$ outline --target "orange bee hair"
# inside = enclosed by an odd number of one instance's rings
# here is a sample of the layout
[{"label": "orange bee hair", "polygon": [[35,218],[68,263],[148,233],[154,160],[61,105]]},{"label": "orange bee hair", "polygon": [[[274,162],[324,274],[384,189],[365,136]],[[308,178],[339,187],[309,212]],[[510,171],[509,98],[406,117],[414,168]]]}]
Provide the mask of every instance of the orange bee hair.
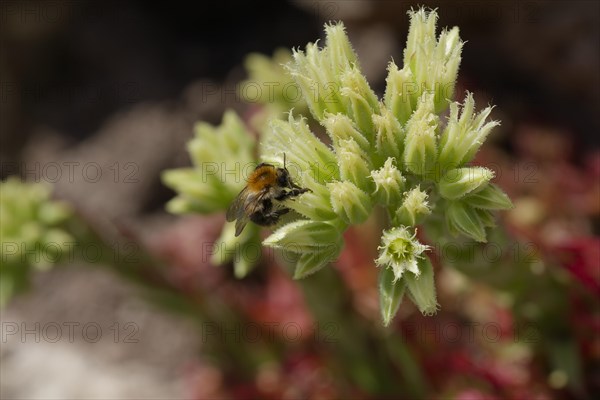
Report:
[{"label": "orange bee hair", "polygon": [[267,164],[259,166],[251,173],[247,180],[247,186],[250,191],[257,192],[276,184],[277,176],[277,172],[275,167]]}]

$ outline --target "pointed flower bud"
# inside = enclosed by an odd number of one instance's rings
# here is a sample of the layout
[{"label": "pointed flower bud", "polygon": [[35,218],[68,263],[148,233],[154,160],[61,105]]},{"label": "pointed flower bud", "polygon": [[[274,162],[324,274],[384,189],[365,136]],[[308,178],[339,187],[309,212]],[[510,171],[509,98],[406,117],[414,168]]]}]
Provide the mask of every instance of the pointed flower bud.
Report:
[{"label": "pointed flower bud", "polygon": [[406,65],[403,69],[399,70],[396,64],[393,61],[388,64],[388,75],[386,79],[386,87],[384,97],[384,101],[385,105],[401,124],[405,124],[408,120],[413,112],[416,108],[417,102],[420,96],[420,91],[418,86],[414,81],[411,70]]},{"label": "pointed flower bud", "polygon": [[359,189],[371,193],[373,186],[373,182],[369,178],[371,171],[371,164],[368,156],[353,139],[339,141],[336,151],[338,159],[341,180],[347,180],[355,184]]},{"label": "pointed flower bud", "polygon": [[[305,64],[309,63],[307,57],[301,52],[293,51],[294,61],[295,62],[287,64],[290,74],[301,91],[302,97],[314,118],[318,120],[321,119],[326,112],[331,112],[331,108],[335,108],[330,104],[326,104],[323,93],[319,87],[320,83],[312,78],[306,70]],[[308,44],[306,50],[308,54],[310,47],[316,45]],[[332,95],[332,101],[335,99]],[[313,68],[318,70],[318,67]],[[336,111],[341,111],[341,108]]]},{"label": "pointed flower bud", "polygon": [[404,161],[408,170],[413,173],[421,176],[434,174],[437,157],[437,149],[435,132],[438,124],[438,119],[437,115],[433,113],[433,97],[427,93],[424,93],[416,110],[408,122],[406,128],[406,134],[404,154]]},{"label": "pointed flower bud", "polygon": [[347,180],[340,182],[333,182],[326,184],[331,193],[331,202],[333,209],[340,218],[345,222],[351,224],[359,224],[365,222],[372,210],[372,204],[369,196],[355,185]]},{"label": "pointed flower bud", "polygon": [[440,75],[434,81],[433,86],[435,92],[435,108],[437,112],[441,112],[446,109],[450,101],[453,97],[461,59],[461,55],[463,43],[459,38],[459,27],[454,27],[449,31],[443,30],[439,37],[438,44],[436,50],[436,55],[438,55],[438,63],[444,66],[436,70],[436,73]]},{"label": "pointed flower bud", "polygon": [[356,56],[351,46],[342,23],[325,25],[326,39],[326,47],[321,49],[315,44],[307,45],[305,52],[297,51],[293,53],[294,62],[287,65],[290,73],[302,90],[303,96],[316,120],[321,121],[326,113],[336,113],[340,112],[347,113],[348,106],[348,100],[342,96],[340,91],[342,86],[340,78],[343,73],[351,69],[352,65],[356,65]]},{"label": "pointed flower bud", "polygon": [[450,104],[450,116],[440,138],[440,150],[439,161],[444,171],[445,170],[459,167],[471,161],[493,128],[499,125],[499,121],[486,121],[492,111],[492,107],[488,107],[478,113],[474,113],[475,104],[472,94],[468,93],[462,106],[461,112],[459,118],[459,108],[458,103],[454,102]]},{"label": "pointed flower bud", "polygon": [[427,257],[421,257],[417,260],[419,275],[410,273],[405,274],[404,278],[409,297],[424,315],[431,315],[435,314],[439,307],[436,297],[436,292],[435,288],[433,267],[429,258]]},{"label": "pointed flower bud", "polygon": [[461,59],[461,53],[463,44],[459,37],[459,32],[457,26],[449,31],[443,31],[437,40],[435,34],[438,15],[435,11],[426,11],[422,8],[416,11],[409,11],[411,21],[404,56],[404,65],[409,67],[414,77],[414,81],[421,92],[429,92],[434,94],[435,113],[440,113],[447,107],[448,101],[453,95],[457,74]]},{"label": "pointed flower bud", "polygon": [[494,175],[493,171],[482,167],[465,167],[463,168],[453,169],[447,172],[441,179],[439,183],[439,190],[442,197],[451,200],[456,200],[463,197],[467,194],[473,192],[486,186],[488,182],[492,179]]},{"label": "pointed flower bud", "polygon": [[325,32],[327,49],[331,65],[335,68],[335,72],[338,73],[348,68],[349,66],[358,62],[356,54],[353,49],[345,30],[345,25],[341,22],[330,24],[325,24]]},{"label": "pointed flower bud", "polygon": [[378,170],[370,172],[375,185],[374,197],[380,204],[387,205],[391,205],[400,201],[406,179],[402,175],[400,171],[394,166],[394,158],[388,158],[385,162],[383,167]]},{"label": "pointed flower bud", "polygon": [[282,160],[284,153],[286,156],[287,164],[293,179],[300,179],[298,171],[310,171],[311,175],[317,182],[322,184],[333,179],[339,179],[339,171],[335,155],[330,148],[315,136],[311,131],[305,119],[301,117],[296,120],[290,112],[287,122],[275,119],[271,121],[269,130],[264,133],[261,149],[261,158],[266,161]]},{"label": "pointed flower bud", "polygon": [[358,127],[369,140],[372,144],[375,134],[371,115],[379,111],[379,105],[377,97],[369,85],[363,74],[355,66],[342,75],[341,80],[342,87],[341,94],[350,100],[350,114]]},{"label": "pointed flower bud", "polygon": [[[435,34],[438,15],[435,11],[427,12],[424,8],[420,8],[416,11],[410,10],[408,13],[410,20],[409,30],[404,51],[404,65],[409,65],[412,71],[419,70],[419,67],[427,68],[426,65],[422,65],[424,61],[430,61],[435,48],[436,41]],[[421,73],[424,74],[426,70]]]},{"label": "pointed flower bud", "polygon": [[375,144],[377,153],[381,155],[383,159],[394,158],[398,160],[402,160],[404,146],[405,134],[404,130],[398,120],[387,107],[380,105],[380,115],[376,114],[372,116],[376,134]]},{"label": "pointed flower bud", "polygon": [[378,248],[379,252],[379,256],[376,260],[377,265],[384,268],[391,268],[394,274],[394,280],[398,280],[402,278],[405,272],[409,271],[418,277],[420,273],[417,262],[419,258],[423,257],[422,253],[428,249],[429,247],[420,243],[415,237],[417,232],[411,233],[405,226],[399,226],[383,232],[381,244]]},{"label": "pointed flower bud", "polygon": [[319,49],[316,43],[307,45],[304,52],[294,50],[293,54],[294,62],[287,65],[292,77],[301,89],[303,97],[307,103],[311,112],[315,119],[321,120],[326,112],[332,113],[343,112],[345,108],[344,101],[339,92],[340,87],[339,80],[336,76],[337,68],[331,66],[328,49]]},{"label": "pointed flower bud", "polygon": [[340,113],[336,114],[328,114],[323,122],[328,134],[336,146],[340,140],[344,140],[353,139],[360,147],[365,152],[370,150],[370,145],[367,139],[356,127],[350,117]]},{"label": "pointed flower bud", "polygon": [[446,211],[446,219],[450,232],[456,235],[456,234],[460,233],[479,242],[487,242],[486,238],[485,225],[481,218],[475,209],[461,201],[455,201],[450,203]]},{"label": "pointed flower bud", "polygon": [[416,226],[420,217],[431,213],[427,199],[427,194],[423,191],[420,190],[420,186],[418,186],[407,192],[401,207],[397,211],[395,220],[397,224],[409,226]]}]

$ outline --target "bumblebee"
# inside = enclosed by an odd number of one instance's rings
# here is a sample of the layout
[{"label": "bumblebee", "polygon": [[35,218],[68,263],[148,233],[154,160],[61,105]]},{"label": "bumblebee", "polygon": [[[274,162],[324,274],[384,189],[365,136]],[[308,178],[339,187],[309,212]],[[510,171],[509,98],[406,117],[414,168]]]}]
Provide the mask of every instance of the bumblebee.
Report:
[{"label": "bumblebee", "polygon": [[238,195],[227,210],[226,217],[228,222],[236,221],[235,237],[239,236],[249,220],[260,226],[269,226],[278,222],[280,217],[289,212],[289,209],[273,201],[280,202],[300,195],[311,190],[306,188],[301,188],[293,182],[285,165],[285,155],[284,158],[284,168],[265,163],[258,164],[247,180],[247,185]]}]

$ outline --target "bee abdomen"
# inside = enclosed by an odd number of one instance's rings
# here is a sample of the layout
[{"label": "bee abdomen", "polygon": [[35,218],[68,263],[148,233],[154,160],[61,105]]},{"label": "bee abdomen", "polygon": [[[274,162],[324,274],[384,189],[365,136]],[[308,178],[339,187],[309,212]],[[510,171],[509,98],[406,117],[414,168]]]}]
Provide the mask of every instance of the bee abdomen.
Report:
[{"label": "bee abdomen", "polygon": [[286,214],[290,210],[286,208],[282,208],[275,211],[269,213],[259,212],[251,214],[249,217],[251,221],[258,225],[264,226],[268,226],[276,224],[279,220],[281,215]]}]

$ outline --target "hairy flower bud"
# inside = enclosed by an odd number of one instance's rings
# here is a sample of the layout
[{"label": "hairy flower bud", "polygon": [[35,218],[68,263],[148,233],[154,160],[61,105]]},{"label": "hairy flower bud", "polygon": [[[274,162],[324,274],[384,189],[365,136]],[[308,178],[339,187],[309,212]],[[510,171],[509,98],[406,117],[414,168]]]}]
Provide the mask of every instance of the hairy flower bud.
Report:
[{"label": "hairy flower bud", "polygon": [[366,154],[353,139],[339,140],[336,152],[338,159],[341,180],[347,180],[355,184],[360,189],[370,193],[373,187],[373,183],[369,178],[371,171],[371,166],[367,152]]},{"label": "hairy flower bud", "polygon": [[371,177],[375,184],[374,198],[380,203],[384,205],[391,205],[401,200],[405,179],[397,168],[393,165],[394,159],[389,157],[385,162],[383,167],[378,170],[371,172]]},{"label": "hairy flower bud", "polygon": [[328,114],[323,122],[328,134],[336,147],[339,141],[344,140],[353,139],[360,147],[365,152],[370,150],[370,145],[368,140],[362,133],[358,131],[350,117],[340,113],[336,114]]},{"label": "hairy flower bud", "polygon": [[316,120],[321,121],[327,113],[347,112],[349,101],[341,95],[341,74],[352,69],[356,64],[356,56],[347,37],[343,23],[325,25],[326,39],[326,47],[321,49],[315,44],[307,45],[305,51],[294,51],[293,56],[295,62],[288,64],[288,69],[296,82],[302,90],[304,98]]},{"label": "hairy flower bud", "polygon": [[331,203],[334,210],[341,219],[347,223],[354,224],[359,224],[365,221],[371,213],[372,207],[371,199],[367,194],[352,183],[348,181],[334,182],[327,184],[331,194]]},{"label": "hairy flower bud", "polygon": [[438,119],[437,115],[433,113],[433,97],[425,92],[420,101],[417,109],[413,114],[406,126],[406,134],[404,154],[404,162],[408,170],[413,173],[421,176],[434,174],[437,157],[437,149],[435,132],[438,123]]},{"label": "hairy flower bud", "polygon": [[409,11],[411,21],[404,56],[404,65],[409,67],[420,92],[429,92],[434,94],[434,107],[436,114],[441,112],[448,106],[448,100],[452,98],[461,58],[461,53],[463,44],[459,37],[459,29],[455,27],[449,31],[442,31],[437,40],[435,35],[437,18],[437,13],[433,11],[427,12],[422,8],[416,11]]},{"label": "hairy flower bud", "polygon": [[472,94],[468,93],[463,103],[461,112],[459,118],[459,108],[458,103],[454,102],[450,104],[450,115],[440,138],[440,146],[439,163],[444,171],[453,168],[459,167],[472,160],[475,155],[493,128],[499,125],[498,121],[485,122],[493,108],[489,107],[474,115],[474,100]]},{"label": "hairy flower bud", "polygon": [[419,87],[414,81],[411,70],[406,65],[401,71],[393,61],[388,64],[388,75],[386,79],[386,87],[384,97],[384,101],[385,105],[397,119],[401,124],[405,124],[408,120],[413,112],[416,108],[418,99],[420,95]]},{"label": "hairy flower bud", "polygon": [[313,134],[304,118],[295,119],[290,112],[287,121],[277,120],[271,120],[270,129],[266,131],[261,153],[261,158],[266,161],[274,161],[274,157],[279,162],[285,153],[290,172],[295,179],[300,178],[298,171],[309,171],[316,181],[321,184],[333,179],[339,179],[339,170],[334,152]]},{"label": "hairy flower bud", "polygon": [[358,127],[369,140],[370,142],[374,142],[375,135],[372,118],[373,114],[379,111],[379,106],[377,97],[369,85],[363,74],[355,66],[341,76],[341,94],[350,100],[350,114]]},{"label": "hairy flower bud", "polygon": [[416,225],[420,216],[431,214],[431,210],[427,201],[427,194],[419,189],[421,187],[416,187],[406,193],[402,206],[397,210],[395,218],[396,223],[401,225],[412,226]]},{"label": "hairy flower bud", "polygon": [[373,121],[376,132],[375,144],[377,151],[384,160],[391,157],[402,161],[405,137],[405,132],[398,120],[386,106],[380,106],[380,115],[376,114],[373,115]]},{"label": "hairy flower bud", "polygon": [[441,179],[439,183],[439,190],[442,197],[451,200],[457,200],[472,192],[484,187],[494,175],[493,171],[482,167],[467,167],[463,168],[453,169],[447,172]]}]

